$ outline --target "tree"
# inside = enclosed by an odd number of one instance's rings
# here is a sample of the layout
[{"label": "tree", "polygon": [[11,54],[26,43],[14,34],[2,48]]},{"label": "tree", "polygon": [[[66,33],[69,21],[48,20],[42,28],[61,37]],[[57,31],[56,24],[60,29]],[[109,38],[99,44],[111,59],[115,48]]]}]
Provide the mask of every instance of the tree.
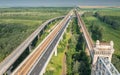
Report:
[{"label": "tree", "polygon": [[74,75],[79,75],[79,69],[80,63],[77,61],[76,60],[73,64],[73,71]]}]

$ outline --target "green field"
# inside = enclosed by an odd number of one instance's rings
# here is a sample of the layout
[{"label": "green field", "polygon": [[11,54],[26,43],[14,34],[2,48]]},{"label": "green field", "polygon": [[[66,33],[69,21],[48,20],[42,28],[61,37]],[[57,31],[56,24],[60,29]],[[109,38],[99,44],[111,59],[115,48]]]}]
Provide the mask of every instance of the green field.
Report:
[{"label": "green field", "polygon": [[71,8],[54,8],[50,7],[46,8],[44,7],[38,8],[40,7],[33,8],[29,8],[25,7],[27,8],[0,8],[0,62],[7,56],[22,42],[38,27],[44,22],[49,19],[54,18],[60,16],[62,16],[68,13]]},{"label": "green field", "polygon": [[[120,10],[115,10],[117,11],[113,10],[115,11],[111,10],[106,10],[102,11],[97,11],[97,12],[100,17],[98,17],[95,15],[88,15],[81,18],[83,18],[88,29],[91,34],[91,30],[90,26],[94,25],[92,26],[97,26],[102,29],[101,34],[102,32],[102,37],[101,41],[111,42],[109,41],[113,40],[114,44],[114,47],[115,51],[113,57],[112,62],[119,71],[120,71],[120,30],[119,25],[120,27],[120,21],[119,23],[120,19]],[[112,24],[112,22],[117,24],[117,27],[115,28],[116,25]],[[107,19],[104,18],[107,16]],[[97,40],[92,39],[95,41]]]}]

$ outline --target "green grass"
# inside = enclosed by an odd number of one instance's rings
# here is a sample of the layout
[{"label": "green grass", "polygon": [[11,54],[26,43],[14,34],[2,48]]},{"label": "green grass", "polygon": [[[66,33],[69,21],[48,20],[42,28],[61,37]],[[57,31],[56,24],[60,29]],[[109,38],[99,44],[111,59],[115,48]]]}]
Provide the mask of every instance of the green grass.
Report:
[{"label": "green grass", "polygon": [[52,8],[0,8],[0,62],[7,56],[22,42],[36,29],[44,22],[49,19],[54,18],[60,16],[62,16],[68,13],[68,11],[72,8],[54,8],[50,7]]},{"label": "green grass", "polygon": [[99,11],[97,12],[101,14],[99,15],[106,16],[120,16],[120,8],[119,10],[111,11],[113,10],[107,10]]},{"label": "green grass", "polygon": [[0,23],[3,24],[19,24],[24,25],[37,27],[41,24],[42,24],[43,21],[39,20],[28,20],[16,19],[0,19]]},{"label": "green grass", "polygon": [[81,8],[77,10],[80,11],[87,11],[91,12],[102,11],[109,11],[107,12],[112,11],[119,11],[120,9],[118,8]]},{"label": "green grass", "polygon": [[49,65],[47,67],[46,73],[47,72],[51,71],[53,73],[51,74],[47,73],[44,75],[61,75],[62,71],[62,60],[64,55],[64,51],[63,53],[58,53],[58,56],[53,56],[51,60],[50,61]]}]

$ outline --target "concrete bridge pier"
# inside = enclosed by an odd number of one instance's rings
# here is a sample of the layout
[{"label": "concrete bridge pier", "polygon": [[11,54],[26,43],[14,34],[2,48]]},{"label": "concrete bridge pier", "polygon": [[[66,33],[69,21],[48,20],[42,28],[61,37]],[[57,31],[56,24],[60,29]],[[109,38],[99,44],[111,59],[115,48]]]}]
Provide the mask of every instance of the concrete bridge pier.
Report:
[{"label": "concrete bridge pier", "polygon": [[45,74],[46,70],[45,68],[43,71],[43,75]]},{"label": "concrete bridge pier", "polygon": [[57,55],[57,48],[60,41],[59,39],[54,48],[54,53],[56,57]]},{"label": "concrete bridge pier", "polygon": [[11,71],[13,67],[12,65],[6,72],[4,75],[11,75],[12,71]]},{"label": "concrete bridge pier", "polygon": [[40,32],[37,36],[37,39],[41,38],[40,37]]},{"label": "concrete bridge pier", "polygon": [[55,56],[57,56],[57,45],[55,48]]},{"label": "concrete bridge pier", "polygon": [[60,38],[57,43],[54,49],[55,49],[54,52],[56,57],[57,55],[57,47],[60,41],[64,40],[63,39],[64,34],[66,31],[70,22],[68,23],[67,24],[67,25],[60,37]]},{"label": "concrete bridge pier", "polygon": [[30,43],[29,47],[28,45],[29,51],[30,53],[32,49],[32,43]]},{"label": "concrete bridge pier", "polygon": [[63,36],[61,36],[60,40],[62,41],[63,40]]},{"label": "concrete bridge pier", "polygon": [[39,40],[44,31],[40,31],[42,32],[39,32],[38,36],[37,34],[37,39]]},{"label": "concrete bridge pier", "polygon": [[46,29],[49,24],[48,24],[42,29],[45,30]]}]

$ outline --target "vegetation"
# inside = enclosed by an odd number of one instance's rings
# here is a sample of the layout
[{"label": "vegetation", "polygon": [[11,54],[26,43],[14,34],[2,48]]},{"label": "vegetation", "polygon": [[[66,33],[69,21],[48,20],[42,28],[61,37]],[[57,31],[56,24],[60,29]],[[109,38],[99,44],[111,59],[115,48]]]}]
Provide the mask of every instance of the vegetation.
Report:
[{"label": "vegetation", "polygon": [[[108,11],[100,11],[102,12],[97,12],[96,11],[95,16],[101,20],[102,21],[106,23],[112,27],[114,29],[120,29],[120,11],[110,11],[112,12]],[[108,15],[108,13],[109,13],[109,14]]]},{"label": "vegetation", "polygon": [[103,31],[104,31],[102,27],[98,26],[96,22],[93,22],[89,29],[90,29],[91,34],[92,32],[92,37],[94,40],[98,40],[102,41],[102,35]]},{"label": "vegetation", "polygon": [[0,8],[0,62],[7,56],[22,42],[41,24],[45,21],[51,18],[52,18],[65,15],[70,9],[71,8]]},{"label": "vegetation", "polygon": [[89,58],[86,54],[84,50],[85,48],[85,42],[82,36],[82,33],[80,33],[79,28],[77,24],[77,20],[75,17],[70,23],[70,24],[67,29],[67,31],[64,35],[64,37],[62,41],[60,43],[58,47],[58,55],[57,57],[53,56],[47,68],[47,70],[45,74],[46,75],[61,75],[62,71],[62,64],[61,60],[62,60],[64,56],[64,52],[66,54],[66,58],[67,70],[67,75],[90,75],[90,62]]},{"label": "vegetation", "polygon": [[93,12],[86,12],[81,16],[86,17],[88,17],[93,15]]},{"label": "vegetation", "polygon": [[[89,30],[89,32],[92,34],[96,34],[94,33],[98,32],[100,33],[99,38],[96,38],[98,39],[102,41],[110,42],[112,39],[114,42],[114,46],[115,50],[112,60],[112,62],[118,70],[120,73],[120,45],[119,47],[120,41],[120,35],[119,37],[120,31],[119,25],[120,23],[117,21],[120,20],[119,18],[117,18],[120,16],[118,12],[120,12],[120,10],[112,11],[114,10],[108,10],[110,11],[106,10],[107,11],[103,10],[105,11],[100,11],[95,13],[95,15],[84,16],[82,17],[84,20],[86,25]],[[112,22],[116,21],[114,22],[116,22],[118,26],[116,27],[109,23]],[[92,39],[95,41],[97,40],[95,39],[93,39],[97,37],[95,36],[97,35],[92,35]],[[103,17],[107,17],[105,16],[110,17],[103,20]],[[97,27],[99,29],[96,29],[96,25]],[[117,15],[118,17],[116,17]],[[109,22],[107,22],[108,20]],[[95,31],[92,31],[93,30]]]},{"label": "vegetation", "polygon": [[70,32],[72,36],[71,37],[68,42],[68,49],[66,53],[67,68],[67,75],[90,75],[91,72],[90,67],[90,60],[88,56],[87,56],[85,52],[85,46],[86,48],[85,43],[85,41],[82,36],[82,32],[81,34],[80,32],[79,28],[80,29],[77,24],[77,19],[75,18],[71,24],[70,27]]},{"label": "vegetation", "polygon": [[[84,19],[86,24],[90,24],[89,25],[88,29],[90,33],[92,38],[94,41],[98,40],[103,41],[102,36],[103,36],[104,28],[99,24],[101,23],[97,23],[94,19],[94,21],[91,21]],[[86,18],[87,17],[94,16],[94,13],[92,12],[86,12],[81,16]],[[90,19],[92,19],[91,17]]]},{"label": "vegetation", "polygon": [[[57,49],[58,53],[58,55],[57,56],[53,56],[50,61],[50,62],[47,67],[46,73],[43,75],[61,75],[62,73],[62,65],[63,63],[62,62],[66,48],[68,39],[70,38],[70,34],[66,33],[65,33],[63,37],[63,40],[61,41],[60,42]],[[69,37],[66,37],[67,36]]]}]

